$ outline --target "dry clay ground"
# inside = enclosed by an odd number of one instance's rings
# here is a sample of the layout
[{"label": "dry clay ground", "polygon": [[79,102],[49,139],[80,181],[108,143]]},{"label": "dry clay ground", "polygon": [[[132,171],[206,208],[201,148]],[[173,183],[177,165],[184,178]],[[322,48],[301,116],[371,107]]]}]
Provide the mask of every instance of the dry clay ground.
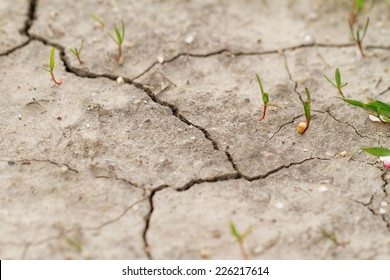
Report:
[{"label": "dry clay ground", "polygon": [[[367,146],[389,146],[390,126],[371,122],[364,111],[345,104],[337,98],[337,91],[324,80],[323,73],[333,77],[334,69],[340,67],[343,80],[350,83],[344,90],[347,97],[365,101],[367,97],[390,101],[390,9],[379,1],[369,13],[371,21],[366,39],[367,57],[361,59],[351,39],[347,22],[350,1],[212,1],[72,1],[52,0],[26,1],[1,0],[0,9],[0,259],[199,259],[241,259],[240,251],[229,229],[229,222],[233,220],[240,232],[252,225],[252,231],[245,241],[245,247],[251,259],[389,259],[390,252],[390,174],[376,158],[361,152],[356,148]],[[108,33],[123,19],[126,24],[123,64],[115,62],[117,48],[104,31],[96,29],[91,13],[105,19]],[[296,133],[296,124],[304,120],[303,109],[299,96],[306,85],[312,92],[313,124],[303,136]],[[280,107],[270,109],[265,121],[258,123],[262,102],[255,72],[260,75],[273,103]],[[39,68],[48,63],[51,46],[56,48],[56,76],[64,82],[59,86],[53,84],[48,73]],[[83,65],[79,64],[68,48],[78,46],[84,38]],[[120,75],[125,83],[116,82]]]}]

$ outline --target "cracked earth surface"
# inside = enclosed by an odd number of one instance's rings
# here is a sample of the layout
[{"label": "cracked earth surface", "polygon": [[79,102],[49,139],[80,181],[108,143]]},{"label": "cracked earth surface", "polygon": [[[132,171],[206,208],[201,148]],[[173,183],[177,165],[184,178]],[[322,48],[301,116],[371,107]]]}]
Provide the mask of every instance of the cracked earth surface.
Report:
[{"label": "cracked earth surface", "polygon": [[[240,251],[228,227],[232,220],[241,232],[250,225],[253,229],[243,244],[252,259],[390,259],[390,173],[373,157],[359,151],[362,146],[388,146],[389,126],[370,122],[367,114],[340,101],[335,90],[323,79],[323,73],[331,77],[335,68],[340,68],[343,80],[350,82],[345,89],[346,97],[361,100],[374,98],[389,102],[390,84],[390,8],[380,2],[370,11],[371,25],[365,41],[368,57],[360,58],[352,42],[346,21],[349,12],[348,1],[232,1],[220,0],[198,1],[70,1],[51,0],[5,1],[0,3],[0,253],[2,259],[240,259]],[[123,64],[115,63],[116,48],[105,33],[94,26],[90,14],[105,18],[108,33],[123,19],[126,24]],[[305,86],[312,91],[312,125],[304,135],[296,134],[296,125],[304,119],[300,97]],[[262,103],[255,73],[260,75],[273,103],[264,121],[258,122]],[[64,81],[57,87],[40,67],[47,64],[51,47],[56,49],[56,75]],[[79,65],[68,49],[78,45],[84,38],[83,65]],[[346,246],[340,246],[324,236],[324,231],[334,236]],[[116,82],[122,76],[124,83]]]}]

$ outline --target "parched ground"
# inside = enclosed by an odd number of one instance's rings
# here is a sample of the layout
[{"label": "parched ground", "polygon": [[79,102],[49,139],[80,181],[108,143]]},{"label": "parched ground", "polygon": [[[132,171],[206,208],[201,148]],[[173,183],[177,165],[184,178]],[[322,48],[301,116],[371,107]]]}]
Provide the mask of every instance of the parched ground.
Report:
[{"label": "parched ground", "polygon": [[[242,259],[237,243],[228,228],[232,221],[242,233],[250,225],[252,230],[243,243],[249,256],[254,259],[390,259],[390,174],[376,158],[361,152],[359,146],[389,146],[390,126],[371,122],[364,111],[345,104],[337,98],[337,91],[324,79],[323,74],[333,77],[335,68],[340,68],[347,97],[364,101],[369,98],[390,102],[390,7],[379,1],[357,19],[363,24],[368,15],[371,21],[365,41],[366,57],[360,57],[352,41],[347,22],[350,1],[287,1],[167,0],[123,1],[1,0],[0,8],[0,259]],[[312,94],[312,125],[303,136],[296,132],[297,123],[304,121],[303,110],[304,87],[309,87]],[[118,49],[105,32],[112,33],[122,18],[126,25],[123,60],[119,64],[114,60]],[[262,101],[255,73],[261,76],[271,102],[279,106],[270,108],[264,122],[257,122],[262,110]],[[52,46],[56,49],[55,75],[64,82],[58,87],[41,67],[48,64]],[[81,56],[85,63],[80,65],[68,49],[79,45],[83,38],[84,46]],[[98,29],[91,17],[92,13],[105,20],[105,31]]]}]

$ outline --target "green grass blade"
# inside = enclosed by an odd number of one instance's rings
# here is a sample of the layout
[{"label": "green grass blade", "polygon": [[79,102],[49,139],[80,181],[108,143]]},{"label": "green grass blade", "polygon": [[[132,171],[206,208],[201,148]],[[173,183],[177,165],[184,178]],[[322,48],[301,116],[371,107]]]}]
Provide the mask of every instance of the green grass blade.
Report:
[{"label": "green grass blade", "polygon": [[125,34],[125,24],[123,20],[121,20],[122,28],[122,34],[120,44],[123,42]]},{"label": "green grass blade", "polygon": [[101,19],[94,15],[91,15],[91,18],[95,20],[97,22],[102,25],[104,24],[104,20]]},{"label": "green grass blade", "polygon": [[75,48],[76,49],[70,48],[70,50],[76,57],[77,55],[77,49]]},{"label": "green grass blade", "polygon": [[119,42],[117,42],[117,40],[109,33],[106,34],[116,43],[119,44]]},{"label": "green grass blade", "polygon": [[118,42],[118,44],[120,44],[122,40],[121,35],[119,32],[118,28],[116,27],[115,26],[115,31]]},{"label": "green grass blade", "polygon": [[336,84],[340,89],[341,85],[341,78],[339,69],[337,68],[335,72],[335,78]]},{"label": "green grass blade", "polygon": [[52,72],[55,66],[55,61],[54,57],[55,53],[55,48],[53,47],[51,51],[50,58],[50,65],[49,63],[50,67],[50,69]]},{"label": "green grass blade", "polygon": [[367,31],[369,23],[369,18],[367,18],[363,33],[361,40],[362,41],[363,41]]},{"label": "green grass blade", "polygon": [[323,75],[328,82],[332,85],[337,88],[337,87],[324,73]]},{"label": "green grass blade", "polygon": [[355,8],[357,12],[359,12],[363,9],[365,2],[365,0],[355,0]]},{"label": "green grass blade", "polygon": [[230,229],[232,234],[236,239],[241,240],[241,235],[239,234],[237,229],[233,222],[230,222]]},{"label": "green grass blade", "polygon": [[364,151],[372,155],[377,156],[390,156],[390,149],[385,148],[381,147],[366,147],[364,148],[360,148]]},{"label": "green grass blade", "polygon": [[258,74],[256,74],[257,80],[261,90],[262,95],[264,95],[264,91],[261,80]]}]

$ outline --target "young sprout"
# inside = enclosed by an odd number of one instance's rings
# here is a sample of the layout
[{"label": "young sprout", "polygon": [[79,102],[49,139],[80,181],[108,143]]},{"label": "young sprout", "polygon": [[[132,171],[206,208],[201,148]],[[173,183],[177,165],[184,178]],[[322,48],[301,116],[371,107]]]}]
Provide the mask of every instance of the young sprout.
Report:
[{"label": "young sprout", "polygon": [[331,233],[324,229],[321,229],[321,234],[322,232],[323,237],[331,241],[337,246],[341,247],[345,247],[350,243],[348,242],[342,242],[338,241],[338,240],[335,233]]},{"label": "young sprout", "polygon": [[54,72],[55,62],[54,56],[55,52],[55,48],[53,47],[51,51],[50,58],[50,62],[49,67],[51,68],[47,69],[42,67],[42,69],[50,73],[52,79],[54,83],[58,85],[62,84],[62,81],[57,81],[54,76]]},{"label": "young sprout", "polygon": [[91,15],[91,17],[97,24],[97,28],[101,29],[103,30],[105,26],[104,20],[100,18],[95,15]]},{"label": "young sprout", "polygon": [[390,169],[390,149],[385,148],[381,147],[365,147],[367,148],[362,148],[360,149],[372,155],[377,156],[378,156],[381,161],[383,161],[386,168]]},{"label": "young sprout", "polygon": [[355,35],[352,22],[349,19],[349,23],[351,34],[353,39],[357,45],[360,52],[363,58],[365,56],[362,43],[365,37],[369,23],[369,18],[367,18],[366,23],[364,27],[363,33],[361,36],[359,28],[356,32],[356,37]]},{"label": "young sprout", "polygon": [[303,102],[304,110],[304,114],[306,119],[306,123],[302,122],[298,124],[297,129],[297,130],[299,134],[303,134],[309,127],[310,126],[311,114],[311,99],[309,90],[306,86],[305,89],[305,90],[307,98],[306,102]]},{"label": "young sprout", "polygon": [[243,245],[244,240],[248,235],[251,231],[252,229],[253,228],[249,227],[245,230],[243,234],[240,234],[237,229],[234,223],[232,222],[230,222],[230,227],[231,233],[236,239],[239,245],[240,251],[243,258],[243,259],[248,260],[249,260],[249,258],[247,254]]},{"label": "young sprout", "polygon": [[347,103],[361,108],[369,112],[370,116],[370,119],[374,121],[380,121],[383,123],[390,123],[390,104],[377,100],[370,100],[370,102],[366,103],[365,103],[355,100],[340,98]]},{"label": "young sprout", "polygon": [[349,83],[347,82],[343,84],[341,82],[341,77],[339,69],[337,68],[335,72],[335,80],[336,84],[334,84],[324,73],[324,76],[328,82],[336,88],[337,88],[339,93],[343,98],[345,97],[342,91],[342,88],[346,86]]},{"label": "young sprout", "polygon": [[124,39],[125,33],[125,25],[123,20],[121,20],[122,30],[121,34],[116,26],[115,27],[116,40],[111,34],[107,33],[110,38],[117,44],[118,48],[118,55],[116,58],[116,59],[118,63],[122,56],[122,44]]},{"label": "young sprout", "polygon": [[263,120],[266,114],[267,106],[269,101],[269,97],[268,93],[264,91],[261,80],[258,74],[256,74],[257,80],[259,84],[262,95],[263,105],[263,113],[261,117],[259,118],[259,122]]},{"label": "young sprout", "polygon": [[75,55],[81,65],[82,64],[85,63],[81,60],[80,55],[83,48],[83,40],[81,40],[81,45],[79,49],[75,48],[77,47],[71,48],[70,47],[70,51]]},{"label": "young sprout", "polygon": [[350,17],[349,19],[352,24],[354,24],[359,13],[361,13],[365,5],[366,1],[364,0],[351,0],[351,8]]}]

